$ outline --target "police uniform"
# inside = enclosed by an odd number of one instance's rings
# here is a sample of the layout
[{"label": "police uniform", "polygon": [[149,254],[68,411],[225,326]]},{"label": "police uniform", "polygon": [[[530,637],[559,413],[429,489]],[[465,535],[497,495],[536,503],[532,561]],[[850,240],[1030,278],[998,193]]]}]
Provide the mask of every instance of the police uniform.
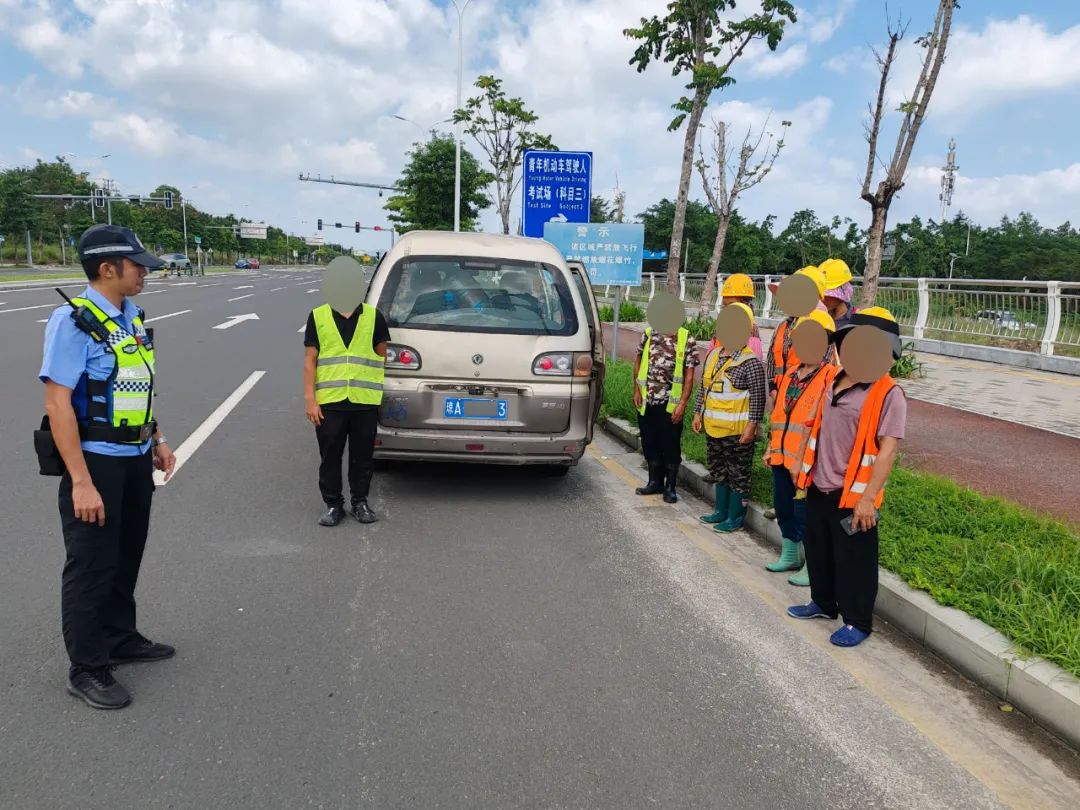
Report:
[{"label": "police uniform", "polygon": [[318,488],[329,511],[318,521],[323,525],[332,526],[340,522],[344,509],[342,486],[342,460],[346,444],[349,450],[348,476],[352,515],[362,523],[374,522],[377,518],[367,503],[374,466],[373,456],[378,420],[378,409],[383,399],[384,360],[375,348],[391,339],[384,316],[374,307],[361,304],[347,317],[326,304],[310,312],[305,331],[305,346],[317,349],[314,397],[322,413],[322,422],[315,428],[321,457]]},{"label": "police uniform", "polygon": [[[143,312],[127,297],[119,308],[91,285],[78,296],[54,311],[47,322],[40,380],[72,389],[71,402],[79,428],[81,448],[93,486],[99,494],[104,507],[104,526],[78,518],[75,513],[72,474],[63,470],[58,497],[66,555],[62,578],[62,632],[70,661],[69,690],[97,708],[120,708],[131,699],[109,674],[110,664],[165,659],[173,654],[173,647],[149,641],[137,631],[134,594],[148,530],[154,485],[152,442],[157,428],[152,403],[155,376],[154,347],[143,324]],[[90,228],[79,241],[80,260],[123,256],[146,268],[163,266],[128,229],[104,225]]]}]

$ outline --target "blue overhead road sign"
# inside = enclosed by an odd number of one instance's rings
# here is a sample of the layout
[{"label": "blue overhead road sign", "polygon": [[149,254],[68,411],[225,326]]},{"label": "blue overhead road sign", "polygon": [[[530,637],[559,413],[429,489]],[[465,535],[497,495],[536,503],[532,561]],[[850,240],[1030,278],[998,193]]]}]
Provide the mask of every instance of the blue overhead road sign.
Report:
[{"label": "blue overhead road sign", "polygon": [[643,224],[627,224],[607,223],[583,224],[548,222],[544,229],[544,238],[555,246],[566,259],[580,261],[586,268],[593,283],[599,285],[637,286],[641,283],[644,231]]},{"label": "blue overhead road sign", "polygon": [[592,152],[572,152],[529,150],[523,156],[522,209],[522,231],[525,236],[544,238],[544,224],[548,222],[588,223],[590,216]]}]

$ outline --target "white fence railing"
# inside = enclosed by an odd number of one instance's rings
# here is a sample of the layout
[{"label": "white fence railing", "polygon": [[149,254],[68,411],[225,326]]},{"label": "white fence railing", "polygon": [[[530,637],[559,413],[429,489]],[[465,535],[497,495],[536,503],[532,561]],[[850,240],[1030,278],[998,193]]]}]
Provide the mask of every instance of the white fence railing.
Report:
[{"label": "white fence railing", "polygon": [[[1080,357],[1080,282],[996,280],[965,280],[881,278],[876,303],[889,309],[899,322],[905,335],[920,339],[979,344],[1042,354]],[[783,277],[752,276],[755,288],[755,314],[763,321],[773,321],[783,316],[775,309],[774,298],[766,285],[781,281]],[[645,274],[641,285],[624,289],[624,299],[643,306],[665,287],[666,277],[662,274]],[[697,313],[705,275],[680,275],[680,297],[686,304],[689,313]],[[615,289],[601,286],[596,291],[606,302],[613,302]],[[706,309],[714,314],[719,308],[719,299],[714,294]],[[856,303],[859,297],[859,279],[854,279]]]}]

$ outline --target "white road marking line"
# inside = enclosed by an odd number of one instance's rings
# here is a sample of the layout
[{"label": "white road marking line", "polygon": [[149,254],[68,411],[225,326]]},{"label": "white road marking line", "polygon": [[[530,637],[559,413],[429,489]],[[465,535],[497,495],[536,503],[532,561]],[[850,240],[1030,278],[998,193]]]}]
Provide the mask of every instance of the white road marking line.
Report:
[{"label": "white road marking line", "polygon": [[9,313],[46,308],[55,308],[64,304],[62,302],[58,302],[56,303],[52,303],[30,306],[0,310],[0,314],[5,313]]},{"label": "white road marking line", "polygon": [[192,310],[188,309],[185,310],[158,316],[151,318],[146,319],[143,323],[149,323],[165,319],[192,312]]},{"label": "white road marking line", "polygon": [[233,288],[236,290],[251,289],[255,286],[253,285],[243,285]]},{"label": "white road marking line", "polygon": [[296,333],[302,333],[304,332],[306,328],[306,324],[296,331],[298,332]]},{"label": "white road marking line", "polygon": [[285,289],[284,287],[277,287],[279,288],[274,288],[268,291],[272,292],[279,291]]},{"label": "white road marking line", "polygon": [[39,319],[38,318],[37,323],[47,323],[49,319]]},{"label": "white road marking line", "polygon": [[84,282],[83,283],[67,284],[43,284],[38,286],[19,288],[15,287],[2,289],[3,294],[9,294],[15,292],[24,292],[31,291],[35,292],[52,290],[56,288],[64,289],[79,288],[84,288],[88,285]]},{"label": "white road marking line", "polygon": [[[176,461],[172,481],[186,462],[212,434],[215,430],[263,376],[267,372],[259,370],[254,372],[220,405],[207,418],[192,434],[185,439],[175,451]],[[159,487],[165,485],[164,472],[154,470],[154,483]]]},{"label": "white road marking line", "polygon": [[237,315],[232,316],[226,321],[213,327],[214,329],[225,330],[239,323],[249,320],[259,320],[259,316],[254,313],[247,313],[249,314]]},{"label": "white road marking line", "polygon": [[254,294],[247,294],[228,299],[228,302],[233,302],[244,299],[248,298],[253,297]]},{"label": "white road marking line", "polygon": [[171,287],[188,286],[196,286],[197,282],[192,281],[190,282],[177,282],[167,285]]},{"label": "white road marking line", "polygon": [[8,302],[4,302],[0,301],[0,306],[2,306],[6,304]]},{"label": "white road marking line", "polygon": [[320,291],[316,288],[314,289],[310,289],[306,291],[306,294],[310,294],[319,292]]}]

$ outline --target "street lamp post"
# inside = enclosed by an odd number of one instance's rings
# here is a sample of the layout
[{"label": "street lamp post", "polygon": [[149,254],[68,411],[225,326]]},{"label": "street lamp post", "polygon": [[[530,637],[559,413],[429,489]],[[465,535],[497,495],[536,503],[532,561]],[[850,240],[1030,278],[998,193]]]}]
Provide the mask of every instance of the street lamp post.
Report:
[{"label": "street lamp post", "polygon": [[[455,172],[454,217],[454,232],[460,232],[460,220],[461,170],[461,123],[459,119],[456,123]],[[458,32],[458,60],[457,83],[457,104],[455,112],[461,109],[462,101],[463,52],[463,15],[469,4],[470,0],[464,0],[463,4],[459,5],[458,0],[452,0],[459,19]]]},{"label": "street lamp post", "polygon": [[416,126],[422,133],[430,139],[434,134],[434,128],[440,124],[452,122],[454,119],[446,119],[436,122],[426,129],[415,121],[406,117],[395,114],[391,116],[396,119]]},{"label": "street lamp post", "polygon": [[948,290],[951,291],[951,282],[953,278],[953,271],[955,260],[959,258],[959,254],[954,253],[950,252],[949,277]]}]

